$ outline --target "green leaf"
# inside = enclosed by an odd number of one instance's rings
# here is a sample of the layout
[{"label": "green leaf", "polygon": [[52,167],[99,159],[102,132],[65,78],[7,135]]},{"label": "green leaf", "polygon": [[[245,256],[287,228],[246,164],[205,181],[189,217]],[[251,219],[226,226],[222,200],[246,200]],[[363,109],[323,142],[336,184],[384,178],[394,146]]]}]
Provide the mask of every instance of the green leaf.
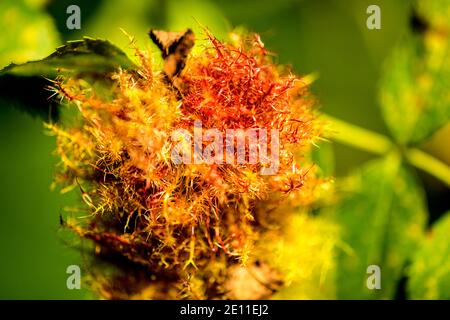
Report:
[{"label": "green leaf", "polygon": [[396,140],[403,145],[416,144],[427,138],[450,120],[450,96],[447,91],[450,86],[450,67],[449,40],[440,38],[435,35],[426,34],[424,39],[420,36],[411,36],[395,49],[387,62],[385,73],[381,83],[380,94],[380,101],[384,118],[391,132]]},{"label": "green leaf", "polygon": [[417,1],[416,10],[416,19],[423,26],[412,33],[408,34],[402,43],[396,48],[388,59],[384,76],[381,82],[380,95],[380,102],[385,120],[391,132],[398,142],[404,145],[411,144],[417,144],[430,136],[450,120],[450,96],[447,91],[450,86],[450,39],[448,35],[450,28],[448,17],[450,10],[450,2],[446,0],[428,1]]},{"label": "green leaf", "polygon": [[87,37],[82,40],[70,41],[67,44],[57,48],[55,52],[41,60],[33,61],[18,65],[12,64],[0,71],[0,76],[7,74],[18,76],[43,76],[53,78],[59,74],[67,72],[77,74],[100,74],[110,72],[120,67],[126,69],[134,68],[134,65],[124,52],[113,45],[108,41],[88,38]]},{"label": "green leaf", "polygon": [[0,43],[0,68],[12,62],[21,63],[39,58],[50,54],[60,42],[57,30],[50,16],[46,14],[44,9],[45,1],[28,1],[2,0],[0,3],[0,28],[2,31],[2,40]]},{"label": "green leaf", "polygon": [[448,212],[434,224],[431,231],[426,239],[413,258],[413,262],[408,271],[409,280],[407,286],[408,296],[413,299],[442,299],[446,300],[450,299],[450,239],[449,235],[450,225],[450,212]]},{"label": "green leaf", "polygon": [[1,99],[6,100],[10,103],[32,114],[41,116],[45,119],[48,119],[49,115],[54,119],[57,115],[57,110],[56,105],[52,105],[48,98],[52,94],[44,89],[52,83],[47,79],[53,79],[62,74],[70,74],[74,76],[87,78],[94,77],[99,80],[107,73],[111,72],[119,68],[128,69],[134,68],[134,64],[129,59],[123,52],[108,41],[88,38],[82,40],[72,41],[56,49],[56,51],[47,57],[41,60],[33,61],[22,64],[11,64],[0,71],[0,95]]},{"label": "green leaf", "polygon": [[[386,158],[369,163],[354,174],[341,187],[345,194],[335,209],[335,218],[341,227],[343,246],[344,250],[339,253],[337,261],[337,296],[341,299],[373,299],[378,298],[389,299],[394,297],[397,283],[401,277],[406,262],[414,251],[418,242],[422,239],[427,213],[423,190],[418,184],[415,178],[406,167],[401,166],[399,157],[395,154],[390,154]],[[371,265],[378,265],[381,270],[381,289],[368,289],[367,284],[368,275],[367,268]]]}]

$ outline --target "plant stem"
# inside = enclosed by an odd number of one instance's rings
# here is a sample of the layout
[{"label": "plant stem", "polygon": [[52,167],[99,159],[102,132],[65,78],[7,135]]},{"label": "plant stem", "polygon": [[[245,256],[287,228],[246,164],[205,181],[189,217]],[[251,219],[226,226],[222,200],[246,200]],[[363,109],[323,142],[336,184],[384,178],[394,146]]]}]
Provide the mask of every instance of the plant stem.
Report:
[{"label": "plant stem", "polygon": [[406,150],[406,157],[411,164],[416,167],[432,175],[445,183],[450,187],[450,170],[449,166],[435,158],[424,152],[418,149],[412,149]]},{"label": "plant stem", "polygon": [[[342,144],[343,144],[378,155],[384,155],[395,147],[388,137],[357,126],[335,118],[328,115],[324,115],[323,118],[331,124],[332,130],[331,139]],[[447,164],[416,148],[406,149],[405,155],[410,164],[426,172],[440,180],[450,187],[450,168]]]},{"label": "plant stem", "polygon": [[327,115],[323,115],[324,119],[331,124],[332,134],[330,138],[340,143],[354,147],[361,150],[380,155],[384,155],[385,154],[394,147],[391,141],[386,137],[382,135],[346,122]]}]

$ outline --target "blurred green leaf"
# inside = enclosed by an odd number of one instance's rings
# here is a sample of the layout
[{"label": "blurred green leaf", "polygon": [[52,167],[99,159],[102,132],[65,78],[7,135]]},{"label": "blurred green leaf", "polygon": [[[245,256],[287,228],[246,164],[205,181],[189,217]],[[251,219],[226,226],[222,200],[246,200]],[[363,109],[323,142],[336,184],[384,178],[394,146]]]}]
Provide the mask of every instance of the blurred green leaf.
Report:
[{"label": "blurred green leaf", "polygon": [[408,296],[413,299],[442,299],[446,300],[450,299],[450,239],[449,235],[450,225],[450,212],[447,212],[443,217],[434,224],[428,237],[422,244],[418,251],[413,258],[413,262],[408,271],[409,279],[407,287]]},{"label": "blurred green leaf", "polygon": [[420,1],[418,9],[418,18],[424,21],[425,29],[416,34],[409,34],[404,40],[394,51],[387,62],[384,76],[381,83],[380,102],[385,120],[391,132],[398,142],[402,144],[416,144],[424,140],[449,121],[450,117],[450,96],[447,91],[450,86],[450,56],[449,51],[450,41],[448,34],[450,24],[447,19],[445,25],[436,26],[426,19],[442,16],[437,12],[430,12],[430,10],[438,10],[449,12],[450,8],[450,2],[446,1],[446,6],[441,0],[440,5],[425,5],[425,1]]},{"label": "blurred green leaf", "polygon": [[[407,168],[401,166],[400,161],[397,155],[391,154],[384,159],[371,162],[350,177],[345,185],[347,193],[335,209],[335,217],[342,230],[343,241],[347,249],[339,254],[337,262],[337,297],[343,299],[373,299],[378,298],[389,299],[394,297],[398,281],[401,277],[404,264],[414,251],[418,242],[422,239],[427,213],[423,191]],[[378,265],[381,269],[381,290],[371,290],[367,288],[366,283],[368,277],[367,270],[368,265]]]},{"label": "blurred green leaf", "polygon": [[436,27],[445,26],[450,26],[449,15],[450,17],[450,4],[448,0],[435,0],[431,1],[427,0],[416,0],[416,5],[418,12],[427,22]]},{"label": "blurred green leaf", "polygon": [[21,63],[41,57],[50,54],[59,43],[59,35],[51,18],[43,10],[44,1],[2,0],[0,3],[0,28],[2,31],[2,41],[0,41],[0,68],[12,62]]},{"label": "blurred green leaf", "polygon": [[[62,73],[71,73],[78,76],[89,77],[96,76],[111,72],[120,67],[126,69],[134,68],[134,65],[122,51],[107,41],[87,38],[81,40],[68,42],[67,44],[56,49],[54,53],[47,57],[41,60],[33,61],[22,64],[11,64],[0,71],[0,97],[11,104],[32,114],[41,116],[46,120],[50,117],[54,119],[57,118],[57,109],[54,103],[49,100],[51,93],[45,90],[52,83],[47,79],[53,79]],[[27,91],[27,95],[23,95],[25,87]]]}]

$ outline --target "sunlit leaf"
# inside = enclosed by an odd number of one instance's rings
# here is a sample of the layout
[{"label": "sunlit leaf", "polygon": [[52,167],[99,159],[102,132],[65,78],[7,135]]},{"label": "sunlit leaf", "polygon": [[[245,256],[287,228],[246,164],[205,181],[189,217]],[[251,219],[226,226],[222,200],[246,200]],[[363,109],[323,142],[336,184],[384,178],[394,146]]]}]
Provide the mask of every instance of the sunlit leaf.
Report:
[{"label": "sunlit leaf", "polygon": [[413,258],[413,262],[409,269],[409,280],[407,288],[409,297],[413,299],[441,299],[446,300],[450,299],[450,239],[449,235],[450,227],[450,212],[448,212],[442,218],[435,223],[427,238],[422,244],[418,251]]},{"label": "sunlit leaf", "polygon": [[[407,168],[401,166],[398,158],[393,154],[384,159],[369,163],[349,178],[345,190],[345,194],[335,210],[335,217],[341,228],[343,249],[338,258],[337,265],[337,297],[345,299],[370,299],[381,298],[388,299],[394,297],[397,283],[401,276],[406,262],[414,251],[418,243],[422,238],[427,214],[423,191]],[[368,289],[367,284],[368,275],[367,268],[371,265],[378,265],[381,270],[381,289]]]},{"label": "sunlit leaf", "polygon": [[0,27],[1,31],[0,52],[0,68],[12,62],[21,63],[31,60],[38,59],[46,55],[50,54],[59,43],[59,37],[53,22],[49,16],[43,10],[44,1],[30,1],[2,0],[0,3]]},{"label": "sunlit leaf", "polygon": [[448,35],[450,25],[447,18],[446,24],[436,24],[431,18],[438,20],[443,15],[437,11],[448,12],[450,8],[450,2],[436,1],[441,5],[425,5],[434,1],[424,1],[420,3],[416,19],[420,19],[423,30],[418,31],[414,34],[409,34],[394,51],[388,60],[381,85],[380,100],[384,117],[389,128],[396,140],[402,144],[413,144],[418,143],[430,136],[450,120],[450,96],[448,88],[450,88],[450,39]]}]

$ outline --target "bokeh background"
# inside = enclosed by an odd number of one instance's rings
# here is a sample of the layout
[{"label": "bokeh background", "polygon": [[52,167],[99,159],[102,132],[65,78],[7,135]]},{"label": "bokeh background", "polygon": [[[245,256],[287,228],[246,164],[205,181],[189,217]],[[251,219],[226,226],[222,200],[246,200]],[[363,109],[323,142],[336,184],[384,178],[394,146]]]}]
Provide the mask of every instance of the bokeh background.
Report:
[{"label": "bokeh background", "polygon": [[[200,25],[205,25],[220,39],[236,26],[260,33],[268,49],[277,53],[276,61],[291,65],[297,74],[317,73],[318,78],[311,88],[319,100],[322,111],[351,123],[384,134],[388,134],[378,104],[378,86],[385,59],[410,26],[411,2],[406,0],[243,0],[102,0],[0,0],[0,69],[12,61],[18,63],[41,58],[51,53],[55,47],[67,41],[85,36],[107,39],[130,53],[128,40],[118,28],[122,28],[136,37],[139,46],[153,48],[146,34],[150,27],[178,31],[191,27],[200,34]],[[90,294],[85,290],[68,290],[66,286],[66,267],[72,264],[82,265],[82,258],[78,252],[68,247],[59,233],[59,215],[64,208],[78,202],[77,194],[62,195],[50,189],[56,160],[52,153],[55,147],[54,138],[45,135],[42,121],[3,103],[0,107],[0,247],[1,253],[0,276],[0,299],[68,299],[89,298]],[[450,208],[448,188],[426,173],[420,173],[427,195],[431,218],[430,223]],[[344,176],[373,155],[338,144],[333,144],[335,159],[335,176]],[[450,164],[450,152],[448,146],[450,131],[448,126],[434,135],[422,148],[445,163]],[[368,30],[366,26],[366,9],[371,3],[381,6],[382,30]],[[81,30],[68,30],[66,26],[66,7],[76,3],[81,9]]]}]

